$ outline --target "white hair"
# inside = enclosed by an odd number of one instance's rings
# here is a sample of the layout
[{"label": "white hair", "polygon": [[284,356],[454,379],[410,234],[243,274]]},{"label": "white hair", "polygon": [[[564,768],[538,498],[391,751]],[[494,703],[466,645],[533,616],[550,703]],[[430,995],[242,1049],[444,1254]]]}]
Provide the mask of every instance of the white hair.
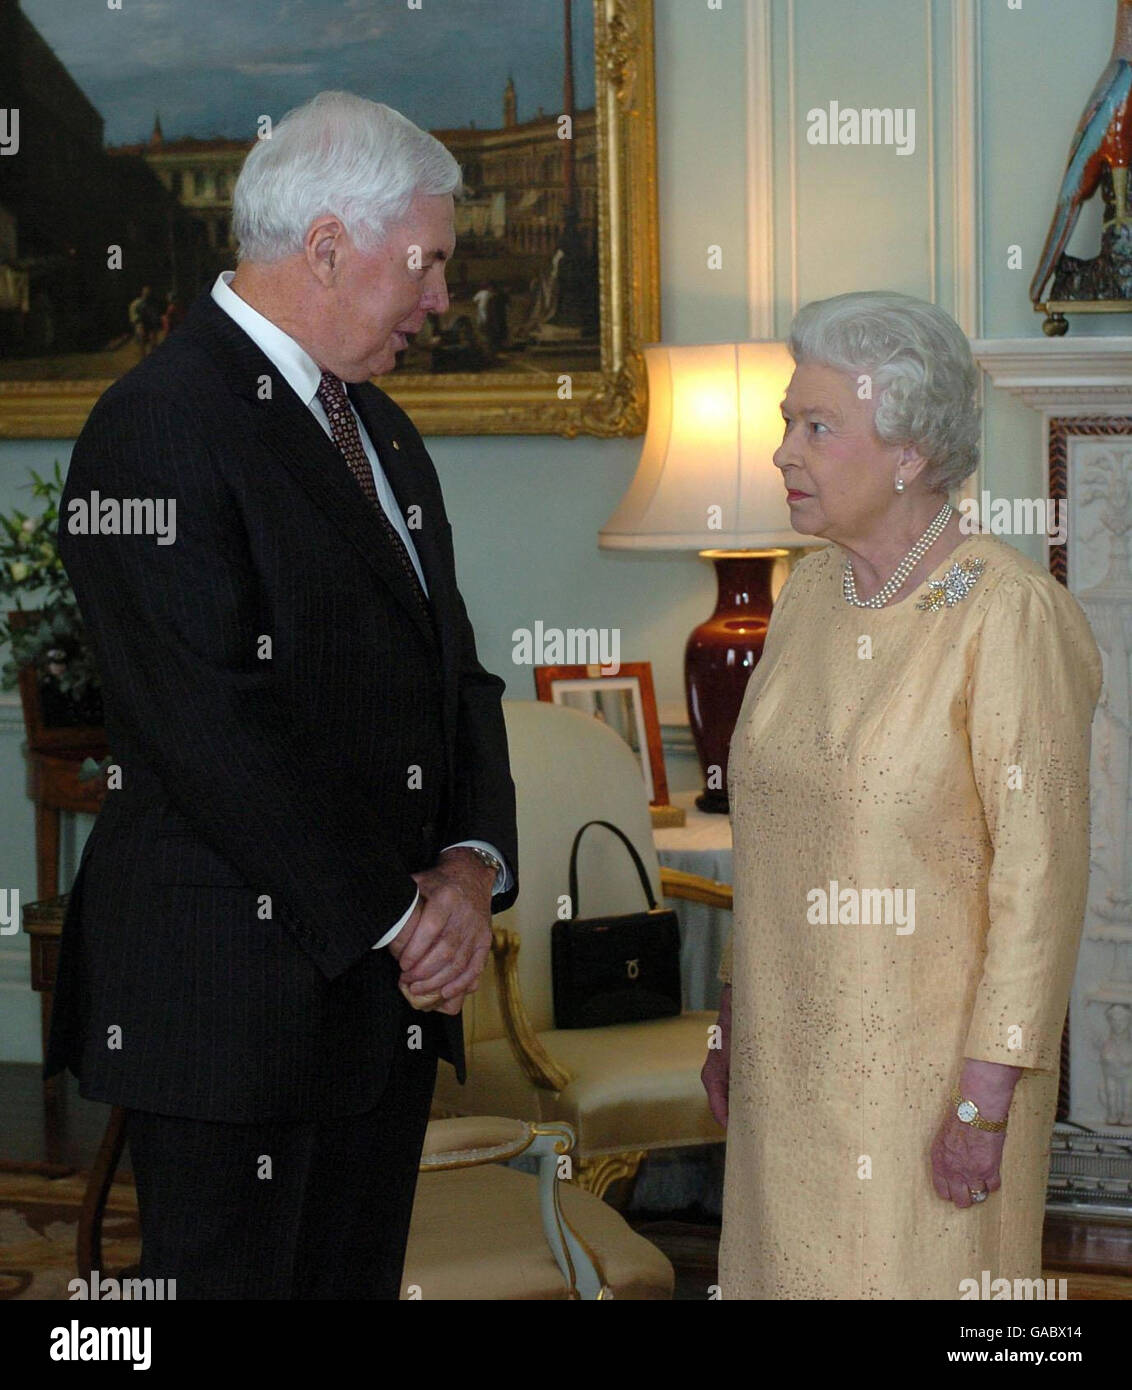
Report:
[{"label": "white hair", "polygon": [[301,251],[305,234],[316,217],[330,212],[341,219],[358,248],[367,254],[378,248],[389,230],[407,215],[415,195],[457,194],[463,181],[458,163],[441,142],[390,107],[343,91],[325,91],[287,113],[267,138],[261,139],[246,157],[234,191],[232,225],[241,260],[270,262]]},{"label": "white hair", "polygon": [[787,345],[797,365],[806,362],[872,378],[876,432],[885,444],[915,446],[926,460],[925,480],[929,491],[950,492],[972,473],[978,465],[981,412],[976,404],[978,373],[966,335],[946,312],[931,303],[896,292],[878,291],[849,293],[805,305],[794,318]]}]

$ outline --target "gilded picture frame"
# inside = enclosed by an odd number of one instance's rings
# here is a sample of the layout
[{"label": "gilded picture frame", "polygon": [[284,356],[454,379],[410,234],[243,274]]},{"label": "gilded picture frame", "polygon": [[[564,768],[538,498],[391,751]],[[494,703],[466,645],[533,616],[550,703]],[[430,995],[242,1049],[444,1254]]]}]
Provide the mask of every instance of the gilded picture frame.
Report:
[{"label": "gilded picture frame", "polygon": [[[577,7],[593,6],[594,127],[597,169],[597,320],[593,370],[561,368],[551,348],[534,364],[524,362],[524,370],[438,371],[397,370],[377,382],[408,411],[423,435],[538,434],[612,436],[641,434],[646,421],[647,381],[641,347],[661,337],[657,187],[653,0],[572,0]],[[61,378],[55,379],[0,379],[0,438],[72,438],[78,434],[96,400],[116,377]]]}]

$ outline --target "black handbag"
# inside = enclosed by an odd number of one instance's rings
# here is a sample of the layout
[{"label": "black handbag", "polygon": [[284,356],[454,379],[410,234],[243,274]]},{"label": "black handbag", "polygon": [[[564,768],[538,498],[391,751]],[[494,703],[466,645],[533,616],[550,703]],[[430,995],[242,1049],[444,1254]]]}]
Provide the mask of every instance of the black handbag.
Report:
[{"label": "black handbag", "polygon": [[578,912],[577,855],[582,834],[592,825],[604,826],[618,836],[633,859],[648,905],[648,910],[633,914],[584,919],[577,916],[554,923],[552,930],[552,963],[555,1022],[557,1029],[587,1028],[679,1015],[682,1010],[679,931],[675,912],[657,906],[643,862],[628,837],[612,823],[594,819],[581,826],[574,839],[569,861],[569,890],[571,911]]}]

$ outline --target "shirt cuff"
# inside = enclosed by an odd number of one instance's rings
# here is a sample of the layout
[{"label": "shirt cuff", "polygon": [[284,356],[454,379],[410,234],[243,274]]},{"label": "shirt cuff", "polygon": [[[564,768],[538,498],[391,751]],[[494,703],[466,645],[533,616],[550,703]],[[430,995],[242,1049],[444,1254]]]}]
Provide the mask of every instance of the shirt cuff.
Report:
[{"label": "shirt cuff", "polygon": [[474,839],[469,839],[446,846],[442,851],[459,847],[479,848],[491,854],[503,866],[497,873],[492,892],[493,896],[508,890],[513,886],[514,879],[503,855],[490,843]]},{"label": "shirt cuff", "polygon": [[385,933],[372,949],[378,949],[387,945],[397,936],[414,912],[420,899],[420,894],[418,889],[412,904],[397,923]]}]

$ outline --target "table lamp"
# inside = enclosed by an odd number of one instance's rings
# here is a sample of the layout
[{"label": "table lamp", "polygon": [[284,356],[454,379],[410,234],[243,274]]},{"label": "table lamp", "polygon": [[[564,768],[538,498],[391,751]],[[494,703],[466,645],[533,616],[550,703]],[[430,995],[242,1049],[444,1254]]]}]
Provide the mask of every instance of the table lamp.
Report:
[{"label": "table lamp", "polygon": [[772,458],[784,435],[780,408],[794,365],[784,344],[752,340],[737,344],[645,347],[649,389],[648,426],[637,471],[619,506],[599,534],[600,546],[615,549],[692,549],[714,562],[719,593],[714,613],[690,633],[685,651],[685,682],[690,725],[706,785],[695,804],[703,811],[728,813],[727,764],[729,745],[749,677],[761,655],[772,607],[771,578],[775,560],[810,542],[792,529],[784,484]]}]

